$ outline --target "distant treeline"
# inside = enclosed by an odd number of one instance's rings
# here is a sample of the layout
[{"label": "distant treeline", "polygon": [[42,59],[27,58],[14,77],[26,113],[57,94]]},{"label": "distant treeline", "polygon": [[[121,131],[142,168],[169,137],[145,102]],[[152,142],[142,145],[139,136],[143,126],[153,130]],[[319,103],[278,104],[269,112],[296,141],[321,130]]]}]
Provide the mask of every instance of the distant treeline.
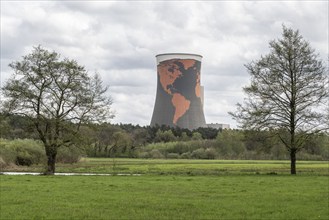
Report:
[{"label": "distant treeline", "polygon": [[[58,160],[62,162],[76,162],[80,156],[97,157],[119,157],[142,158],[172,158],[195,159],[289,159],[289,155],[286,149],[274,134],[277,131],[256,131],[234,130],[220,130],[212,128],[199,128],[192,131],[186,129],[176,128],[172,128],[165,126],[143,126],[128,124],[94,124],[82,125],[78,138],[74,140],[74,144],[69,149],[66,147],[60,150],[60,155]],[[6,116],[0,115],[0,132],[1,136],[0,149],[0,156],[4,164],[15,163],[19,165],[38,163],[41,161],[32,155],[35,154],[42,155],[43,150],[33,127],[26,118],[19,116]],[[305,142],[303,150],[297,154],[299,160],[329,160],[329,135],[325,133],[314,134]]]}]

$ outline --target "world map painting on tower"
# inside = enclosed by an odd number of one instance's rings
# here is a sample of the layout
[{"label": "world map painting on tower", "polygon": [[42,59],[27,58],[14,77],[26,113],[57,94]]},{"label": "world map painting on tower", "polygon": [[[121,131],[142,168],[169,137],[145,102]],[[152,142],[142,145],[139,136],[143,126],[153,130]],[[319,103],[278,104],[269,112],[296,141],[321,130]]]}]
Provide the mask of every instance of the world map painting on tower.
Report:
[{"label": "world map painting on tower", "polygon": [[[163,61],[158,64],[158,74],[159,80],[161,84],[162,89],[171,97],[171,103],[175,110],[172,122],[176,125],[178,120],[189,110],[191,102],[193,100],[201,97],[200,79],[200,75],[199,68],[195,65],[200,65],[200,62],[193,59],[171,59]],[[193,91],[189,90],[193,89]]]}]

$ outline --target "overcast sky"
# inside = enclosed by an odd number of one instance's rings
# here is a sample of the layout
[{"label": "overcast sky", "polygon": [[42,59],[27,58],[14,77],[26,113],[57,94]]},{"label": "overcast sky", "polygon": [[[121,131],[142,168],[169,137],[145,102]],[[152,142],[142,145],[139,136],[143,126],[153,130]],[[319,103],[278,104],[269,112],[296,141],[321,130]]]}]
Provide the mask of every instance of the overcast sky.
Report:
[{"label": "overcast sky", "polygon": [[280,38],[282,33],[282,24],[299,31],[327,64],[328,50],[328,20],[329,8],[328,1],[125,1],[1,1],[1,85],[13,74],[8,64],[31,52],[33,47],[39,45],[59,53],[64,57],[77,60],[80,65],[84,65],[90,74],[98,72],[106,85],[110,86],[109,93],[114,101],[113,108],[117,114],[112,123],[127,123],[149,125],[152,116],[156,92],[156,64],[155,55],[162,53],[195,53],[203,56],[201,71],[201,83],[204,87],[204,110],[207,123],[226,123],[236,128],[236,124],[226,112],[236,110],[235,103],[243,101],[242,87],[248,85],[249,77],[244,65],[269,52],[269,41]]}]

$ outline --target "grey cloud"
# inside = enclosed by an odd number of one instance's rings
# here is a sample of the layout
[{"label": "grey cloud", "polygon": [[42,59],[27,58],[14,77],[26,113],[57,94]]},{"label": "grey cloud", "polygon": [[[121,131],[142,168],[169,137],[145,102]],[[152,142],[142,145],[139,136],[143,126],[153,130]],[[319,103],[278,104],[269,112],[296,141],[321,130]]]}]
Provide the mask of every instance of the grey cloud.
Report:
[{"label": "grey cloud", "polygon": [[153,2],[133,1],[63,1],[13,2],[5,1],[1,9],[1,79],[6,79],[10,73],[8,63],[30,52],[33,46],[40,44],[45,47],[58,52],[64,57],[75,59],[91,73],[99,72],[105,84],[110,86],[109,91],[114,100],[113,107],[118,111],[114,122],[149,124],[152,113],[156,88],[156,70],[155,55],[161,53],[179,52],[196,53],[203,55],[201,83],[205,86],[205,113],[208,122],[228,122],[234,124],[226,112],[235,109],[235,103],[243,100],[242,86],[248,84],[249,77],[243,65],[269,52],[268,42],[281,36],[283,23],[290,27],[300,30],[302,34],[326,61],[328,52],[328,2],[324,1],[307,2],[283,1],[278,2],[258,1],[231,1],[195,2],[157,1]]},{"label": "grey cloud", "polygon": [[154,100],[153,96],[150,96],[146,94],[142,96],[137,95],[133,93],[132,94],[122,93],[118,93],[113,97],[114,101],[113,108],[121,110],[117,112],[116,118],[112,121],[115,123],[131,123],[135,124],[137,123],[143,125],[148,125],[150,122],[153,109],[153,104]]},{"label": "grey cloud", "polygon": [[155,64],[155,62],[153,58],[155,56],[152,54],[142,54],[135,52],[136,53],[132,52],[128,55],[115,55],[115,53],[114,53],[109,56],[104,60],[102,60],[101,65],[101,67],[107,69],[118,70],[123,69],[121,70],[134,69],[150,69],[154,68]]}]

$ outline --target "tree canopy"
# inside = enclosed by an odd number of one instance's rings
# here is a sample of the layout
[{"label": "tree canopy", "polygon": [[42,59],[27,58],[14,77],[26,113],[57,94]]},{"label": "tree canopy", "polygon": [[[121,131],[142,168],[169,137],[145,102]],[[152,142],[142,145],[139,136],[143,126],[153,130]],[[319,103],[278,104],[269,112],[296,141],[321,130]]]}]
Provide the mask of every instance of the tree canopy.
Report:
[{"label": "tree canopy", "polygon": [[39,46],[33,49],[32,53],[25,55],[21,61],[14,61],[9,65],[14,72],[13,76],[8,80],[2,89],[5,98],[2,111],[24,116],[31,120],[38,134],[39,138],[44,144],[48,161],[47,173],[52,174],[55,172],[55,161],[58,147],[67,146],[74,144],[74,140],[82,124],[92,122],[106,121],[113,117],[111,110],[112,99],[107,95],[108,87],[103,87],[101,77],[96,74],[92,77],[90,77],[84,67],[78,64],[76,60],[71,60],[67,58],[61,59],[58,53],[49,51]]}]

